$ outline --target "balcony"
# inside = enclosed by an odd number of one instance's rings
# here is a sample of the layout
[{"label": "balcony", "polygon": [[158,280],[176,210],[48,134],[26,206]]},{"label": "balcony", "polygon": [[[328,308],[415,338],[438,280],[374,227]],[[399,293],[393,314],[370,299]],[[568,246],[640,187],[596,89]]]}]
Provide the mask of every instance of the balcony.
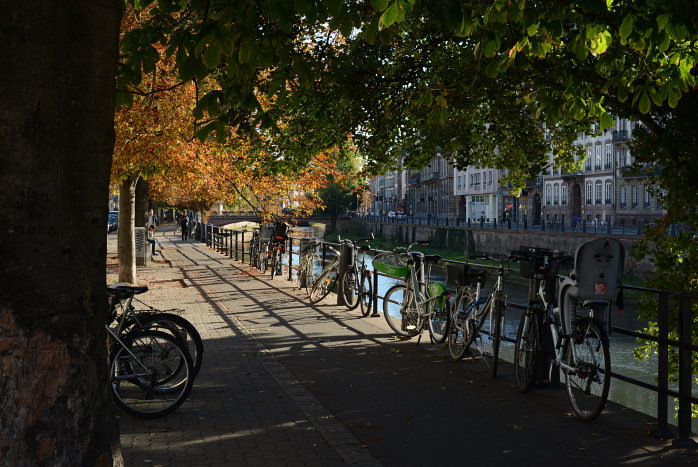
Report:
[{"label": "balcony", "polygon": [[474,190],[480,190],[481,186],[480,183],[475,183],[474,186]]},{"label": "balcony", "polygon": [[415,176],[413,176],[413,177],[409,179],[409,183],[412,184],[419,184],[421,181],[421,176],[419,175]]},{"label": "balcony", "polygon": [[595,204],[597,205],[601,205],[602,203],[601,204],[601,200],[602,199],[598,198],[595,200]]},{"label": "balcony", "polygon": [[606,199],[605,202],[606,205],[611,205],[612,203],[611,199]]},{"label": "balcony", "polygon": [[633,202],[632,204],[632,208],[638,208],[638,204],[637,202]]},{"label": "balcony", "polygon": [[592,205],[592,201],[591,199],[587,199],[586,201],[586,205],[590,206]]},{"label": "balcony", "polygon": [[438,179],[439,177],[439,172],[435,171],[433,172],[427,172],[423,174],[423,181],[433,180],[434,179]]},{"label": "balcony", "polygon": [[626,130],[614,130],[612,136],[612,140],[614,144],[618,144],[627,142],[628,138],[628,131]]},{"label": "balcony", "polygon": [[621,208],[625,208],[626,206],[626,202],[621,202],[620,205]]}]

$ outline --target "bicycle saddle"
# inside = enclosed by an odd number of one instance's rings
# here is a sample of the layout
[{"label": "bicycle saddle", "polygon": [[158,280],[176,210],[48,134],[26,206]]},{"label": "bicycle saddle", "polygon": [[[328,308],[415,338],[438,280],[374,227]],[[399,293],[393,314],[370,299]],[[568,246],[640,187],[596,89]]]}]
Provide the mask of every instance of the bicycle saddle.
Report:
[{"label": "bicycle saddle", "polygon": [[371,247],[368,245],[363,245],[359,246],[359,251],[365,252],[366,251],[370,251]]},{"label": "bicycle saddle", "polygon": [[435,263],[440,261],[441,260],[441,256],[439,255],[433,254],[435,255],[424,255],[423,257],[423,261],[426,262],[433,262]]},{"label": "bicycle saddle", "polygon": [[114,296],[120,299],[124,299],[139,294],[144,293],[148,291],[148,287],[146,286],[139,287],[135,286],[131,286],[125,285],[121,283],[116,283],[114,284],[110,284],[107,288],[107,294]]}]

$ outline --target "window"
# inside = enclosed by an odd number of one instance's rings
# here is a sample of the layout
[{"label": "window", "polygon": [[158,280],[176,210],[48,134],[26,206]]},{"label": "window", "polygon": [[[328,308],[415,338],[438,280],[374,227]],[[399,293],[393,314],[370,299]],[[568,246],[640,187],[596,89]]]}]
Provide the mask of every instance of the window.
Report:
[{"label": "window", "polygon": [[602,166],[601,167],[602,159],[602,146],[603,145],[599,144],[595,146],[595,170],[600,170]]},{"label": "window", "polygon": [[457,185],[459,190],[460,188],[461,190],[461,183],[462,177],[460,174],[457,178],[458,182]]},{"label": "window", "polygon": [[567,186],[568,185],[564,184],[562,185],[561,186],[561,204],[563,205],[567,205]]},{"label": "window", "polygon": [[474,173],[475,181],[475,189],[479,189],[480,187],[480,173],[476,173],[475,175]]},{"label": "window", "polygon": [[491,171],[489,171],[489,180],[488,184],[491,185],[492,185],[493,181],[493,172]]},{"label": "window", "polygon": [[559,185],[557,184],[555,184],[553,188],[553,204],[555,205],[559,205]]},{"label": "window", "polygon": [[587,155],[585,161],[585,168],[586,172],[591,170],[592,160],[592,151],[591,146],[587,147]]},{"label": "window", "polygon": [[605,169],[609,169],[611,168],[612,158],[612,146],[610,143],[606,143],[605,146],[605,158],[604,167]]},{"label": "window", "polygon": [[607,182],[606,185],[605,205],[609,205],[613,204],[613,197],[612,182]]},{"label": "window", "polygon": [[546,188],[546,205],[551,205],[552,193],[552,188],[549,184]]},{"label": "window", "polygon": [[626,207],[626,187],[622,187],[621,190],[621,206],[622,208]]},{"label": "window", "polygon": [[601,205],[602,203],[602,186],[601,182],[597,182],[595,186],[595,204],[597,205]]},{"label": "window", "polygon": [[649,208],[650,206],[650,194],[649,187],[645,187],[644,194],[644,207]]},{"label": "window", "polygon": [[638,206],[638,186],[633,186],[632,189],[632,206],[633,208],[637,208]]},{"label": "window", "polygon": [[587,205],[591,205],[592,203],[592,185],[591,183],[587,183],[586,188],[586,203]]},{"label": "window", "polygon": [[473,174],[470,174],[470,183],[469,183],[471,187],[473,184]]}]

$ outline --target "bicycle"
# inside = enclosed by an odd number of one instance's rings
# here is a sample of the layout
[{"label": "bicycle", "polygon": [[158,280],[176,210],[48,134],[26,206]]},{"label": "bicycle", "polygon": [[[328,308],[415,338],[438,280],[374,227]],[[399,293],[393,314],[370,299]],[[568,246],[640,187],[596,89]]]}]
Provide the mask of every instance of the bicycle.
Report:
[{"label": "bicycle", "polygon": [[259,254],[258,250],[259,246],[259,229],[253,229],[253,235],[248,250],[249,266],[259,268]]},{"label": "bicycle", "polygon": [[[165,313],[156,313],[145,316],[134,311],[131,304],[134,295],[147,291],[147,287],[132,287],[120,285],[112,285],[107,290],[111,304],[105,326],[109,336],[110,353],[110,386],[115,404],[129,414],[143,418],[155,418],[169,414],[181,405],[186,399],[192,388],[195,375],[195,367],[185,333],[198,338],[195,328],[192,332],[185,326],[181,328],[183,318],[172,314],[181,321],[174,320]],[[117,304],[121,304],[124,312],[118,317]],[[114,320],[118,322],[117,326],[109,327]],[[120,303],[122,299],[127,299],[127,304]],[[131,323],[125,318],[130,315]],[[203,347],[198,354],[200,358]]]},{"label": "bicycle", "polygon": [[[451,329],[449,335],[449,352],[453,361],[461,360],[474,341],[482,357],[486,362],[485,342],[481,332],[486,318],[488,318],[489,329],[486,333],[491,341],[491,350],[492,362],[490,366],[493,378],[496,378],[498,365],[503,323],[507,297],[503,290],[504,262],[509,259],[489,254],[471,256],[471,259],[481,258],[498,261],[497,278],[489,295],[480,297],[481,287],[485,283],[487,275],[484,271],[469,272],[467,268],[462,271],[462,275],[452,267],[447,269],[449,276],[453,276],[453,282],[460,284],[459,288],[468,300],[458,300],[458,295],[451,310]],[[470,290],[471,284],[475,284],[475,291]]]},{"label": "bicycle", "polygon": [[316,304],[326,297],[336,286],[339,274],[339,266],[340,256],[338,251],[330,245],[326,246],[335,257],[325,266],[315,282],[312,285],[309,296],[309,300],[311,304]]},{"label": "bicycle", "polygon": [[366,265],[366,254],[371,248],[367,245],[362,245],[362,243],[374,240],[373,233],[371,236],[357,241],[345,240],[346,243],[353,246],[354,254],[344,274],[340,279],[339,290],[347,307],[351,310],[356,309],[360,303],[362,316],[366,317],[371,313],[372,290],[372,274]]},{"label": "bicycle", "polygon": [[[574,271],[569,277],[557,276],[559,265],[572,259],[556,250],[532,249],[515,252],[521,259],[521,274],[529,279],[529,303],[519,325],[514,353],[515,379],[521,392],[528,392],[535,378],[545,369],[540,368],[544,357],[550,357],[552,371],[559,367],[564,374],[567,393],[572,409],[579,418],[585,421],[592,421],[603,411],[610,387],[611,368],[608,337],[601,323],[623,275],[624,248],[616,239],[602,238],[580,245],[574,256]],[[550,339],[541,331],[547,327],[550,332]]]},{"label": "bicycle", "polygon": [[266,271],[269,264],[271,251],[270,250],[270,246],[274,233],[274,226],[270,224],[266,224],[260,228],[260,231],[258,241],[258,246],[257,250],[258,256],[258,267],[263,275]]},{"label": "bicycle", "polygon": [[[375,270],[392,277],[403,279],[404,283],[399,283],[390,288],[386,293],[383,301],[383,314],[390,328],[400,337],[412,337],[419,334],[418,343],[421,339],[421,334],[427,322],[432,343],[443,343],[447,337],[450,320],[447,305],[446,287],[443,283],[429,280],[432,263],[437,263],[441,259],[439,255],[425,255],[411,250],[414,245],[428,245],[430,241],[420,241],[411,244],[406,248],[402,247],[394,249],[392,253],[381,254],[374,257],[373,264]],[[398,310],[391,309],[391,304],[399,306]]]},{"label": "bicycle", "polygon": [[307,243],[302,240],[300,249],[297,279],[297,285],[298,289],[305,289],[307,295],[309,295],[316,278],[315,275],[315,264],[320,262],[320,257],[316,251],[319,243],[314,240],[307,241]]},{"label": "bicycle", "polygon": [[282,222],[278,221],[274,225],[274,233],[269,247],[271,251],[271,278],[273,279],[275,275],[281,275],[282,260],[282,256],[285,252],[285,240],[287,239],[288,225]]},{"label": "bicycle", "polygon": [[[195,326],[177,313],[181,313],[180,309],[159,310],[134,297],[148,291],[148,287],[135,287],[117,283],[107,286],[107,293],[110,306],[108,324],[116,321],[117,325],[112,329],[119,335],[124,335],[133,330],[144,328],[151,328],[171,334],[186,346],[192,358],[193,366],[193,377],[197,376],[202,364],[204,347],[203,342]],[[143,307],[137,310],[133,304],[134,300]]]}]

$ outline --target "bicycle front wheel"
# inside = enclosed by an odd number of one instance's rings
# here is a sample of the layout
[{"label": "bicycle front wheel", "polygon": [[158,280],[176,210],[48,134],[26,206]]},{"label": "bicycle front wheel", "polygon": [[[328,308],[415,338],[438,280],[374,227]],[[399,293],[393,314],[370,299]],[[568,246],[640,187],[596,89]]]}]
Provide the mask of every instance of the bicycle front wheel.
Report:
[{"label": "bicycle front wheel", "polygon": [[383,301],[384,305],[383,311],[385,320],[390,327],[398,336],[407,337],[412,337],[418,334],[422,327],[422,321],[417,309],[413,293],[409,291],[405,284],[397,284],[388,290]]},{"label": "bicycle front wheel", "polygon": [[193,384],[192,370],[193,364],[188,351],[179,340],[169,334],[151,329],[139,329],[127,334],[122,340],[123,346],[119,344],[113,349],[110,358],[110,382],[113,398],[117,406],[129,414],[142,418],[156,418],[164,416],[177,409],[187,398]]},{"label": "bicycle front wheel", "polygon": [[337,264],[325,268],[313,285],[310,293],[309,300],[312,305],[319,302],[323,299],[334,289],[338,279],[338,273]]},{"label": "bicycle front wheel", "polygon": [[539,342],[539,335],[537,319],[529,309],[522,315],[517,334],[514,351],[514,374],[516,383],[521,393],[526,393],[530,388],[536,373],[536,368],[538,356]]},{"label": "bicycle front wheel", "polygon": [[449,308],[445,296],[431,301],[428,304],[430,312],[429,315],[429,331],[432,342],[439,344],[443,343],[448,336],[448,333],[450,321]]},{"label": "bicycle front wheel", "polygon": [[363,317],[367,317],[370,315],[372,308],[373,295],[372,290],[372,278],[370,272],[364,269],[361,276],[360,287],[359,293],[360,297],[359,299],[361,307],[361,312]]},{"label": "bicycle front wheel", "polygon": [[264,248],[258,252],[259,261],[258,259],[259,264],[259,268],[262,274],[266,273],[268,262],[267,252]]},{"label": "bicycle front wheel", "polygon": [[274,279],[275,275],[279,275],[277,269],[280,267],[279,262],[280,258],[279,257],[279,252],[275,250],[272,254],[271,265],[271,279]]},{"label": "bicycle front wheel", "polygon": [[359,292],[359,287],[358,270],[354,268],[345,272],[341,280],[339,290],[342,295],[345,304],[349,310],[353,310],[357,308],[359,304],[360,295]]},{"label": "bicycle front wheel", "polygon": [[610,385],[611,371],[609,348],[608,342],[605,332],[599,328],[591,318],[583,318],[577,322],[574,336],[572,336],[565,347],[564,359],[567,364],[576,368],[565,372],[565,382],[572,409],[579,418],[585,421],[590,421],[596,418],[604,408],[608,395]]}]

